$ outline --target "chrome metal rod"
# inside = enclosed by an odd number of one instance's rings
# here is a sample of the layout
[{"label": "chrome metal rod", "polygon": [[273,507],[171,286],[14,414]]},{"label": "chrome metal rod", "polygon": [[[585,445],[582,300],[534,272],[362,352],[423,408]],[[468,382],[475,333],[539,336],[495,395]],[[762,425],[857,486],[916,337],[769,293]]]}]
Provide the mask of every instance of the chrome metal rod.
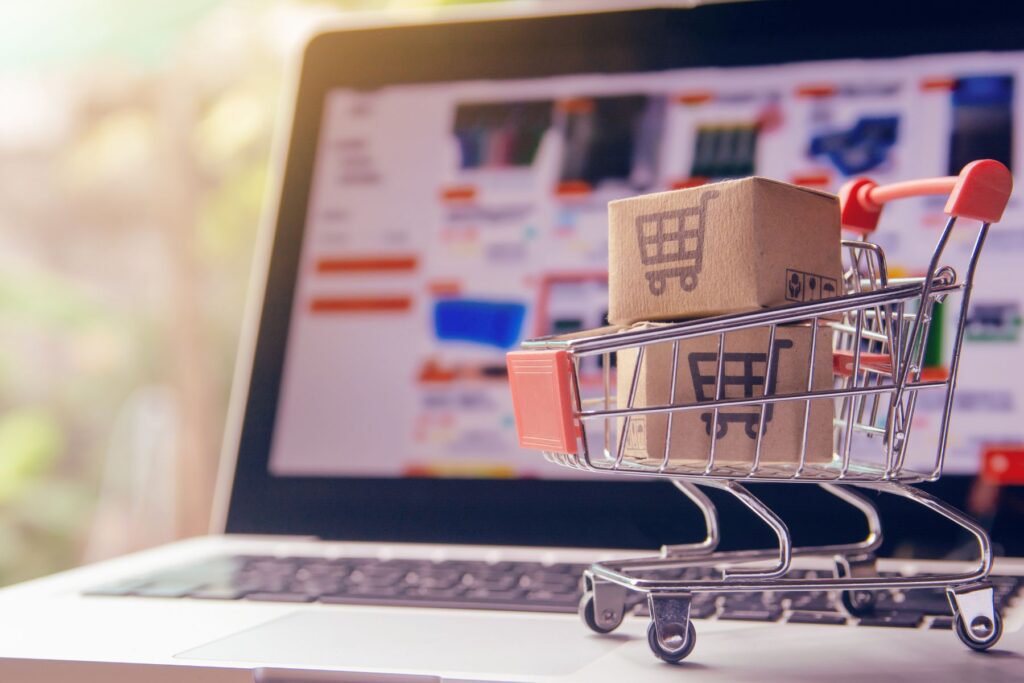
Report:
[{"label": "chrome metal rod", "polygon": [[[669,398],[669,404],[674,404],[675,402],[678,367],[679,343],[677,340],[672,343],[672,353],[670,383]],[[672,437],[674,413],[669,413],[667,417],[666,437],[665,441],[663,458],[660,470],[663,471],[668,467],[671,454]]]},{"label": "chrome metal rod", "polygon": [[644,360],[645,351],[645,347],[640,347],[637,352],[636,362],[633,371],[633,375],[627,401],[627,407],[619,436],[615,461],[616,466],[621,465],[625,450],[625,445],[631,417],[630,413],[635,414],[633,407],[636,392]]},{"label": "chrome metal rod", "polygon": [[[956,216],[950,216],[940,236],[929,262],[921,292],[921,304],[916,313],[909,337],[912,345],[916,342],[924,317],[930,313],[930,299],[934,284],[933,279],[938,269],[938,264],[949,238],[956,223]],[[895,397],[898,402],[902,398],[903,386],[906,382],[911,363],[909,349],[907,360],[898,377],[899,388]],[[919,340],[922,345],[926,342],[923,337]]]},{"label": "chrome metal rod", "polygon": [[[715,399],[716,403],[722,400],[724,391],[724,379],[723,375],[724,369],[725,339],[725,333],[719,335],[716,369]],[[712,425],[710,431],[710,438],[709,455],[705,473],[709,473],[714,469],[719,418],[719,410],[716,406],[713,411]]]},{"label": "chrome metal rod", "polygon": [[[562,339],[555,337],[546,337],[524,341],[522,345],[524,349],[553,348],[571,348],[576,353],[583,355],[597,355],[604,351],[648,345],[676,339],[681,340],[713,333],[746,329],[770,323],[783,324],[808,320],[815,316],[824,317],[850,310],[872,308],[879,304],[902,300],[915,300],[919,298],[922,286],[905,285],[872,292],[857,293],[808,303],[801,303],[746,313],[722,316],[696,321],[691,321],[638,330],[625,330],[612,335],[603,335],[586,338]],[[959,291],[961,286],[932,283],[931,292],[936,293]]]},{"label": "chrome metal rod", "polygon": [[964,279],[964,287],[961,300],[957,326],[951,351],[949,373],[949,384],[939,432],[939,440],[936,465],[932,475],[933,479],[938,478],[943,467],[948,438],[949,427],[955,393],[960,356],[973,286],[975,270],[991,224],[985,223],[981,226],[972,250],[967,272]]},{"label": "chrome metal rod", "polygon": [[855,484],[858,486],[900,496],[919,504],[949,520],[970,534],[977,543],[979,552],[978,568],[967,576],[967,582],[981,580],[987,577],[991,569],[993,559],[990,539],[985,529],[973,519],[964,513],[935,497],[917,488],[896,482],[867,482]]},{"label": "chrome metal rod", "polygon": [[667,558],[710,553],[716,549],[720,541],[720,530],[716,508],[712,501],[694,484],[679,480],[673,480],[672,484],[700,509],[705,523],[706,535],[704,540],[693,544],[667,545],[662,547],[662,557]]},{"label": "chrome metal rod", "polygon": [[[579,364],[578,359],[574,359],[574,370],[571,376],[572,394],[574,398],[574,409],[576,415],[582,414],[583,408],[583,400],[579,380]],[[580,422],[578,441],[580,448],[578,452],[582,453],[584,461],[588,467],[592,467],[587,431],[584,425]],[[607,434],[603,445],[606,449],[608,442]],[[607,421],[605,426],[607,430]]]},{"label": "chrome metal rod", "polygon": [[[794,476],[799,476],[803,471],[806,465],[807,445],[810,413],[811,409],[811,400],[805,400],[803,419],[801,443],[799,464]],[[811,322],[811,336],[808,367],[807,393],[813,391],[814,374],[817,344],[819,318],[813,318]]]},{"label": "chrome metal rod", "polygon": [[[772,324],[770,329],[763,390],[762,395],[767,397],[771,392],[775,376],[773,364],[777,364],[775,343],[777,331],[777,325]],[[751,468],[751,474],[756,473],[760,465],[767,412],[767,405],[762,403],[759,409],[758,429],[756,439],[754,456]],[[812,336],[816,332],[812,329]]]},{"label": "chrome metal rod", "polygon": [[[611,352],[605,352],[601,357],[603,361],[602,366],[603,402],[603,407],[606,411],[611,408],[611,393],[610,364]],[[603,424],[604,432],[604,448],[607,449],[608,444],[612,444],[612,436],[611,421],[609,420]],[[583,402],[581,402],[580,408],[582,411]]]},{"label": "chrome metal rod", "polygon": [[789,531],[783,520],[755,496],[744,487],[734,481],[710,480],[707,483],[730,493],[735,497],[770,527],[777,537],[779,545],[778,559],[775,566],[765,569],[732,569],[727,567],[723,569],[723,578],[727,580],[733,577],[737,577],[749,579],[770,579],[782,577],[790,568],[792,556],[792,539]]},{"label": "chrome metal rod", "polygon": [[[620,571],[613,568],[611,563],[598,563],[591,566],[591,572],[602,579],[640,592],[712,592],[716,593],[758,591],[778,591],[865,590],[943,588],[971,583],[983,579],[985,575],[973,572],[942,574],[926,574],[913,576],[853,577],[813,579],[801,578],[783,578],[761,579],[750,576],[734,576],[720,580],[666,579],[650,579],[633,576],[627,570]],[[647,565],[643,567],[629,567],[634,570],[668,568],[664,566]],[[708,562],[698,564],[695,559],[693,564],[684,564],[680,566],[703,566]]]},{"label": "chrome metal rod", "polygon": [[[843,442],[841,474],[845,475],[849,468],[852,442],[854,416],[858,402],[857,397],[851,396],[846,400],[846,427]],[[854,355],[852,373],[850,378],[851,388],[856,389],[861,365],[861,346],[860,339],[863,328],[863,316],[858,309],[853,342],[854,346],[853,351]],[[868,388],[867,381],[864,388]]]},{"label": "chrome metal rod", "polygon": [[874,504],[866,497],[846,487],[829,483],[823,483],[819,486],[827,492],[835,496],[860,511],[867,521],[868,531],[867,537],[861,542],[854,545],[851,549],[863,552],[873,552],[879,548],[883,541],[883,535],[880,515]]},{"label": "chrome metal rod", "polygon": [[[777,465],[764,468],[752,476],[747,467],[741,471],[735,466],[724,465],[707,476],[703,467],[678,465],[661,473],[656,465],[646,466],[642,463],[628,462],[617,468],[612,461],[585,465],[574,463],[576,456],[554,453],[555,463],[589,471],[651,478],[658,477],[706,483],[705,479],[740,481],[813,484],[828,483],[854,484],[864,482],[876,482],[884,479],[884,470],[880,467],[852,467],[846,475],[841,475],[835,463],[808,468],[799,478],[793,476],[794,466],[784,470]],[[929,472],[905,470],[899,473],[898,481],[909,483],[920,483],[928,480]]]},{"label": "chrome metal rod", "polygon": [[[630,415],[644,415],[665,413],[677,411],[706,410],[716,407],[722,408],[752,406],[768,403],[780,403],[790,401],[802,401],[808,399],[838,398],[846,396],[860,396],[881,393],[891,393],[895,390],[891,385],[880,387],[863,387],[855,389],[838,389],[780,394],[764,397],[726,399],[681,405],[651,406],[610,410],[595,410],[581,411],[579,415],[581,419],[615,418]],[[946,380],[915,382],[911,387],[916,390],[923,390],[946,387]]]},{"label": "chrome metal rod", "polygon": [[[921,307],[927,309],[922,328],[918,331],[915,350],[912,361],[904,367],[904,372],[909,373],[911,385],[921,379],[924,366],[925,355],[927,348],[927,339],[933,319],[934,302],[933,298],[922,298]],[[899,472],[903,469],[909,452],[909,442],[911,434],[918,393],[904,384],[902,388],[904,393],[909,393],[905,400],[903,429],[897,436],[901,439],[900,448],[896,458],[895,471]],[[947,399],[949,394],[949,377],[946,381]],[[914,336],[910,336],[909,343],[914,345],[915,341]],[[904,398],[897,402],[904,406]],[[938,459],[938,451],[936,451],[936,462]],[[934,299],[938,298],[937,294]]]}]

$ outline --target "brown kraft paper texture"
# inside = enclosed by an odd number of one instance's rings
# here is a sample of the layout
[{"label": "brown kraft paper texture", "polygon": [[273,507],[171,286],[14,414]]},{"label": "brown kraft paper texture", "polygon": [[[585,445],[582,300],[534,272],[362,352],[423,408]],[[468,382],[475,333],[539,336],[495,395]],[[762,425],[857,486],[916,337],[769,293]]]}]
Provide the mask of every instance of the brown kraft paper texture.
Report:
[{"label": "brown kraft paper texture", "polygon": [[667,320],[709,316],[822,299],[841,294],[842,277],[839,204],[834,195],[758,177],[754,177],[614,201],[609,204],[609,322],[622,325],[649,320]]},{"label": "brown kraft paper texture", "polygon": [[[674,400],[670,401],[672,358],[672,342],[646,346],[632,407],[693,404],[714,399],[718,354],[718,334],[680,341]],[[755,397],[764,395],[767,369],[769,330],[763,327],[729,332],[725,336],[725,357],[723,365],[723,398]],[[779,326],[774,341],[773,376],[768,378],[770,395],[806,392],[811,348],[811,326]],[[801,400],[766,404],[761,463],[799,462],[806,402]],[[715,463],[753,463],[760,414],[757,405],[720,409],[718,418]],[[674,412],[669,461],[706,462],[710,451],[713,409]],[[663,413],[629,417],[624,457],[640,462],[663,461],[669,418]],[[817,398],[809,403],[806,463],[822,463],[832,459],[834,400]],[[814,356],[813,390],[827,390],[833,388],[831,328],[818,327]],[[639,350],[619,351],[617,362],[617,408],[626,409]],[[616,433],[620,435],[625,418],[619,418]]]}]

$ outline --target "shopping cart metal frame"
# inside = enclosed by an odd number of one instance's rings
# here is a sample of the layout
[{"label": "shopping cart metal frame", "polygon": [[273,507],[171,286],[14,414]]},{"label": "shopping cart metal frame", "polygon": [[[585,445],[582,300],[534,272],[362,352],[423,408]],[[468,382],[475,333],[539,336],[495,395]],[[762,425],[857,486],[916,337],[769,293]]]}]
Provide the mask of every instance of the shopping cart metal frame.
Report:
[{"label": "shopping cart metal frame", "polygon": [[[694,594],[757,591],[840,590],[844,607],[856,617],[872,610],[874,590],[945,588],[958,637],[973,650],[986,650],[996,643],[1003,629],[991,585],[985,581],[992,565],[992,547],[985,529],[965,514],[912,485],[937,479],[943,470],[964,329],[976,268],[990,225],[1000,220],[1013,186],[1007,167],[986,159],[967,165],[959,176],[879,186],[867,179],[852,180],[840,192],[843,227],[861,233],[861,239],[843,242],[847,265],[844,296],[753,312],[614,333],[531,340],[507,359],[521,446],[542,450],[550,462],[585,471],[668,479],[701,510],[707,530],[703,542],[662,548],[656,556],[611,562],[595,562],[585,573],[580,615],[591,629],[602,634],[614,630],[623,621],[628,591],[644,592],[652,616],[647,637],[652,651],[664,661],[679,662],[692,652],[696,636],[689,612]],[[797,323],[833,329],[834,388],[813,390],[816,333],[811,335],[807,391],[785,394],[771,393],[772,378],[766,377],[762,396],[724,399],[722,377],[728,331],[768,328],[767,371],[771,375],[777,326]],[[876,571],[874,554],[882,542],[882,524],[874,504],[853,487],[895,495],[929,509],[966,531],[977,543],[978,564],[966,573],[882,576]],[[811,482],[863,514],[869,534],[860,542],[796,548],[785,522],[740,482]],[[883,204],[898,198],[948,193],[947,220],[923,278],[889,279],[883,250],[865,239],[876,227]],[[706,460],[694,462],[671,459],[672,417],[687,410],[713,411],[711,434],[716,433],[720,412],[740,407],[757,409],[759,426],[752,460],[741,464],[716,455],[717,438],[711,438]],[[716,508],[697,484],[722,490],[741,502],[773,531],[779,543],[776,549],[718,552],[719,527]],[[714,399],[686,404],[674,401],[680,343],[702,336],[719,337]],[[804,420],[800,454],[786,462],[768,462],[761,452],[768,407],[785,402],[804,403]],[[934,304],[959,296],[959,309],[946,376],[926,377],[922,365]],[[672,344],[672,376],[668,402],[661,405],[634,406],[644,351],[653,344]],[[911,428],[920,394],[938,393],[941,417],[935,453],[923,463],[908,456]],[[643,415],[664,415],[668,425],[663,459],[644,462],[625,454],[629,421]],[[834,403],[834,450],[830,462],[818,463],[807,457],[808,417],[812,400]],[[980,222],[963,278],[940,262],[959,218]],[[635,348],[635,367],[625,406],[616,405],[612,394],[610,353]],[[580,359],[595,355],[604,356],[603,396],[584,399],[578,377]],[[828,557],[836,567],[833,578],[787,577],[796,556]],[[714,579],[666,578],[657,574],[694,567],[713,568]],[[873,460],[865,460],[851,448],[855,438],[879,444]],[[597,453],[591,447],[599,438],[606,444]]]}]

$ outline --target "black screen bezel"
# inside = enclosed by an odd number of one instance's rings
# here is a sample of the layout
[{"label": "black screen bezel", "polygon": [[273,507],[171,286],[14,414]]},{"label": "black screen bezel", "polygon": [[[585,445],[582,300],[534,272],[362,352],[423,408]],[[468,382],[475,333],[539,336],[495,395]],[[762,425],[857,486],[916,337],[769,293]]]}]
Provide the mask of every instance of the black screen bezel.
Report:
[{"label": "black screen bezel", "polygon": [[[337,88],[375,89],[385,85],[483,79],[522,79],[564,74],[646,72],[688,67],[757,65],[824,59],[894,57],[930,53],[1024,49],[1024,21],[1015,3],[931,2],[925,15],[921,3],[859,2],[855,13],[826,2],[782,1],[711,5],[688,9],[662,9],[336,31],[319,34],[307,45],[302,62],[272,250],[226,524],[227,533],[306,535],[329,539],[510,545],[640,548],[692,538],[697,517],[680,511],[686,507],[670,484],[601,480],[589,481],[275,477],[268,472],[268,460],[322,106],[327,91]],[[946,477],[936,488],[958,504],[966,493],[965,477]]]}]

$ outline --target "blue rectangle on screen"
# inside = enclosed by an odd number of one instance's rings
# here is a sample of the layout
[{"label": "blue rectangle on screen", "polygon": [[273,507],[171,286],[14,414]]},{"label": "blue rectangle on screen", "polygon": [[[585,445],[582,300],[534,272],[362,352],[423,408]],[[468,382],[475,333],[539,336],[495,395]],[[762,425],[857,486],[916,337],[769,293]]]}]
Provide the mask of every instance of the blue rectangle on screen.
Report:
[{"label": "blue rectangle on screen", "polygon": [[471,342],[503,349],[512,348],[519,340],[526,309],[523,303],[465,299],[444,299],[436,302],[434,310],[434,320],[435,332],[439,340]]}]

